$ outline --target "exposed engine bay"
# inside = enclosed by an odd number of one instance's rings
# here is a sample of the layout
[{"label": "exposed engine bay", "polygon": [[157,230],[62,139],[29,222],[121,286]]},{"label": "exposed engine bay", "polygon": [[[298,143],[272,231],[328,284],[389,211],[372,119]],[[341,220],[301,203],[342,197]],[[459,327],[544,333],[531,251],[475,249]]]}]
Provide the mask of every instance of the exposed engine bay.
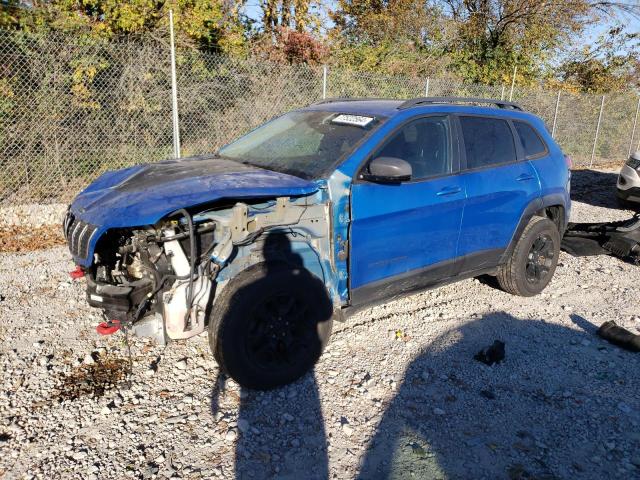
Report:
[{"label": "exposed engine bay", "polygon": [[98,240],[92,265],[85,270],[87,281],[87,297],[89,304],[102,309],[108,324],[131,328],[136,335],[151,337],[162,344],[169,339],[188,338],[203,332],[216,295],[231,275],[225,275],[225,269],[235,272],[264,260],[259,241],[265,231],[282,229],[282,234],[295,237],[296,242],[301,242],[319,258],[318,252],[331,256],[328,237],[327,212],[328,206],[323,204],[306,204],[305,199],[291,200],[284,196],[274,200],[220,205],[210,209],[193,211],[180,209],[167,216],[156,225],[130,229],[111,229]]}]

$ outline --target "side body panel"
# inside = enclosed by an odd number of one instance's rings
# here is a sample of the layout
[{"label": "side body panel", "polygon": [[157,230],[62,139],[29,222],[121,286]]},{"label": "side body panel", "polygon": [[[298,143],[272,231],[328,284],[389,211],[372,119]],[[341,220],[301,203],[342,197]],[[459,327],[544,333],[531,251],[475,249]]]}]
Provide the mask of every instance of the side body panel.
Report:
[{"label": "side body panel", "polygon": [[[399,185],[387,185],[367,183],[354,184],[352,192],[352,217],[351,240],[353,246],[351,262],[351,287],[355,289],[376,281],[455,259],[457,243],[465,197],[463,185],[457,175],[435,179]],[[449,263],[449,268],[442,271],[442,275],[453,275],[453,263]]]},{"label": "side body panel", "polygon": [[466,258],[460,268],[464,271],[498,265],[502,253],[509,243],[523,214],[529,205],[539,201],[540,188],[536,172],[528,161],[521,162],[464,173],[462,177],[467,193],[467,199],[461,228],[458,254]]},{"label": "side body panel", "polygon": [[564,228],[569,222],[569,218],[571,209],[570,188],[571,172],[566,163],[563,152],[551,137],[542,121],[536,117],[532,117],[529,121],[536,129],[547,145],[549,150],[548,155],[530,161],[538,176],[541,188],[542,207],[557,205],[563,206],[565,211]]}]

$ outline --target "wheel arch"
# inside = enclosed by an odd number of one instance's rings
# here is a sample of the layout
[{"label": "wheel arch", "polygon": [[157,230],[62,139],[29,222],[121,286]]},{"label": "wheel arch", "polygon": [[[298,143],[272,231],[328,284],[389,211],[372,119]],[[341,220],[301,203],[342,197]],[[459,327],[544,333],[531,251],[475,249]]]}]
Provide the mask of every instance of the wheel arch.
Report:
[{"label": "wheel arch", "polygon": [[328,261],[323,261],[323,256],[320,248],[288,231],[274,231],[271,238],[278,237],[282,242],[275,242],[269,245],[264,236],[254,243],[240,248],[237,255],[231,261],[227,267],[220,272],[214,295],[213,303],[214,307],[222,293],[228,290],[240,278],[250,274],[256,270],[276,268],[302,269],[314,277],[318,278],[324,285],[334,305],[340,305],[336,298],[336,290],[332,278]]},{"label": "wheel arch", "polygon": [[523,212],[521,216],[518,224],[507,247],[500,258],[500,264],[505,263],[510,257],[520,236],[533,217],[537,216],[550,219],[557,225],[561,238],[567,227],[566,210],[562,194],[553,194],[538,198],[529,203]]}]

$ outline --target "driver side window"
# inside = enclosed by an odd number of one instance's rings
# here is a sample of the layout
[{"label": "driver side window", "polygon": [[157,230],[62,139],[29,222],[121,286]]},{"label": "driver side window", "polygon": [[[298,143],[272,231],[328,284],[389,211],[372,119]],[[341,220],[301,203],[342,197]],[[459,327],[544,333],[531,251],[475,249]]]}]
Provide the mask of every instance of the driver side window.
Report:
[{"label": "driver side window", "polygon": [[452,166],[449,137],[450,128],[448,116],[433,116],[418,119],[407,124],[394,134],[391,138],[374,157],[395,157],[404,160],[412,166],[412,181],[451,173]]}]

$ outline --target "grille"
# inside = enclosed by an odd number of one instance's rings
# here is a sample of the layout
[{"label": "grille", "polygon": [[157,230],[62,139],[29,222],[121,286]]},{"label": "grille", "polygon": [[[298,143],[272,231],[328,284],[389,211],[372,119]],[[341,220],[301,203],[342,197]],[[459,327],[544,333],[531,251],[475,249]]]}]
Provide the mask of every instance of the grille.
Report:
[{"label": "grille", "polygon": [[97,227],[81,220],[75,217],[72,213],[68,213],[63,224],[64,232],[70,251],[75,257],[82,258],[87,258],[89,255],[89,246],[91,239],[97,230]]}]

